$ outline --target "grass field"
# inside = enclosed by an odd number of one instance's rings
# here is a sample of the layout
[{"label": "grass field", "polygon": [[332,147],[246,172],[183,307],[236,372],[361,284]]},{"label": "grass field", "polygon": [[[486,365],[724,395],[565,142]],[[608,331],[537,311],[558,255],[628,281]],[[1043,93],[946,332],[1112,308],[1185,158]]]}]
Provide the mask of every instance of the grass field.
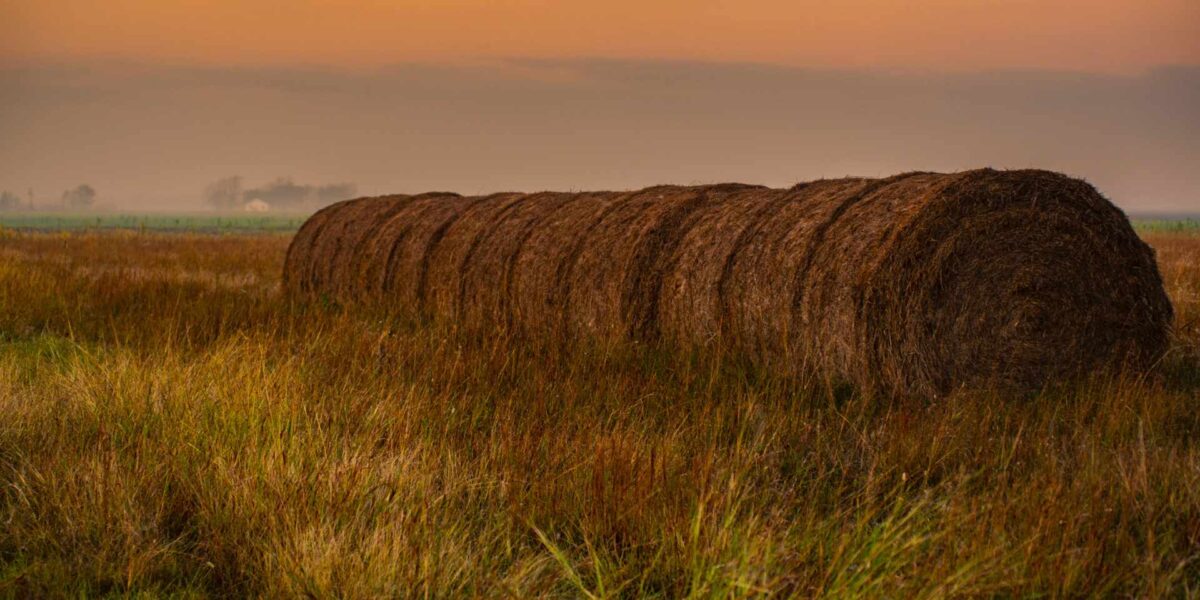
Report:
[{"label": "grass field", "polygon": [[1138,231],[1151,234],[1170,233],[1200,233],[1200,218],[1181,218],[1169,219],[1141,218],[1133,221],[1135,227]]},{"label": "grass field", "polygon": [[325,305],[298,305],[279,296],[279,275],[288,235],[211,235],[118,231],[0,232],[0,565],[0,595],[15,597],[116,595],[372,597],[391,596],[731,597],[768,595],[841,597],[1080,596],[1186,597],[1200,594],[1200,234],[1150,232],[1177,315],[1172,349],[1155,375],[1091,381],[1024,398],[965,392],[936,403],[898,402],[808,390],[719,356],[640,346],[574,348],[460,332],[448,325]]}]

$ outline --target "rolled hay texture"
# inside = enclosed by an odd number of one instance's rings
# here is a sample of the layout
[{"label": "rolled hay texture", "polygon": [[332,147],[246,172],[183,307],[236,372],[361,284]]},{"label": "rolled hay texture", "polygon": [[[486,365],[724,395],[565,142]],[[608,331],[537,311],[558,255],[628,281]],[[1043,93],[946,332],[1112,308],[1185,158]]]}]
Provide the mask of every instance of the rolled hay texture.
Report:
[{"label": "rolled hay texture", "polygon": [[313,215],[295,236],[285,263],[285,289],[302,297],[321,296],[345,303],[382,303],[474,326],[499,326],[538,336],[663,341],[677,345],[714,345],[752,358],[767,368],[849,382],[868,393],[937,397],[964,386],[1028,390],[1102,369],[1147,367],[1165,353],[1172,314],[1151,249],[1137,237],[1125,215],[1087,183],[1051,172],[982,170],[950,174],[909,173],[887,178],[819,180],[782,190],[738,184],[654,187],[632,192],[535,193],[464,197],[446,193],[370,198],[342,202]]}]

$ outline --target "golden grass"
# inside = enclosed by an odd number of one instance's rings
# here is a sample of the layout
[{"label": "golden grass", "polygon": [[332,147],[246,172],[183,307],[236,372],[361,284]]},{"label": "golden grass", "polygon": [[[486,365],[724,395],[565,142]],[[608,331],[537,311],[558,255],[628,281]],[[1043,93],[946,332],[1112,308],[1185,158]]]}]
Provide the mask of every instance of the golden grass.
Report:
[{"label": "golden grass", "polygon": [[534,345],[371,312],[287,303],[278,290],[286,236],[219,236],[75,233],[3,235],[0,247],[0,596],[101,595],[376,597],[380,596],[723,596],[784,595],[840,597],[1055,596],[1190,596],[1200,590],[1200,236],[1152,236],[1177,317],[1173,344],[1158,377],[1143,381],[1098,381],[1025,399],[966,393],[934,403],[869,403],[841,390],[818,392],[719,357],[631,345],[581,348],[559,357],[556,343]]}]

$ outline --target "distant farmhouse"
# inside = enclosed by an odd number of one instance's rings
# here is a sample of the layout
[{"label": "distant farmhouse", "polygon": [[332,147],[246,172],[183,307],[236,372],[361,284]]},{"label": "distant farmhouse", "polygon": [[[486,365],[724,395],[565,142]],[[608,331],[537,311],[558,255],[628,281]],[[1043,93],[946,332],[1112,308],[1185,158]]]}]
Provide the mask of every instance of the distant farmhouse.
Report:
[{"label": "distant farmhouse", "polygon": [[203,196],[206,204],[217,210],[238,210],[248,212],[307,210],[324,206],[353,197],[356,193],[356,185],[347,183],[316,185],[298,184],[287,178],[280,178],[259,187],[244,189],[241,176],[232,176],[215,181],[206,188]]},{"label": "distant farmhouse", "polygon": [[242,207],[245,212],[258,213],[264,213],[271,210],[271,205],[257,197],[246,202]]}]

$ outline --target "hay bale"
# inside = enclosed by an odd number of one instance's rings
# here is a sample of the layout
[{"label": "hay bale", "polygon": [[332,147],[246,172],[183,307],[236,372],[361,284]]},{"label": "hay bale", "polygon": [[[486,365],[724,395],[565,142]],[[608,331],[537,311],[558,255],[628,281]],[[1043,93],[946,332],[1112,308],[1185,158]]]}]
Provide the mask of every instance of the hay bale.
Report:
[{"label": "hay bale", "polygon": [[379,268],[371,247],[382,237],[383,228],[398,214],[404,210],[419,197],[403,195],[390,196],[392,201],[381,207],[373,214],[364,214],[362,226],[354,234],[355,239],[353,244],[349,246],[347,260],[343,262],[345,271],[342,284],[345,297],[352,298],[357,302],[373,302],[379,298],[375,294]]},{"label": "hay bale", "polygon": [[333,238],[326,264],[327,273],[323,276],[329,281],[327,287],[333,297],[343,302],[362,301],[363,289],[361,280],[368,256],[363,252],[366,241],[376,236],[378,230],[386,220],[407,205],[411,197],[398,195],[362,199],[346,204],[325,230],[323,235]]},{"label": "hay bale", "polygon": [[577,194],[564,194],[567,199],[539,222],[537,227],[531,231],[514,258],[507,295],[511,322],[516,328],[537,337],[554,338],[564,334],[567,320],[567,300],[569,296],[573,270],[589,234],[603,218],[629,195],[615,192],[590,192]]},{"label": "hay bale", "polygon": [[[857,281],[864,276],[862,269],[875,260],[876,240],[893,229],[888,217],[897,207],[888,203],[894,199],[907,204],[925,193],[924,185],[944,180],[940,175],[909,173],[865,182],[848,193],[829,198],[810,232],[798,266],[795,286],[792,291],[791,331],[793,348],[813,370],[847,377],[847,366],[859,349],[847,333],[857,325],[856,299],[848,296],[858,289]],[[821,305],[822,302],[846,302],[847,306]]]},{"label": "hay bale", "polygon": [[[1125,215],[1087,183],[1050,172],[981,170],[944,176],[940,185],[888,212],[876,208],[867,218],[893,221],[891,234],[868,251],[876,257],[852,291],[860,307],[854,332],[857,354],[845,367],[861,385],[875,384],[887,391],[932,395],[961,386],[1005,386],[1025,390],[1095,370],[1128,367],[1140,369],[1157,360],[1166,350],[1172,311],[1151,248],[1137,237]],[[883,327],[869,328],[871,322],[887,324]]]},{"label": "hay bale", "polygon": [[728,343],[734,351],[746,354],[778,370],[807,370],[821,352],[821,347],[811,348],[793,327],[793,303],[797,285],[816,233],[842,202],[871,186],[871,180],[842,179],[819,181],[794,188],[781,198],[765,207],[765,212],[756,219],[741,245],[730,259],[727,272],[720,288],[721,311],[728,323],[726,328]]},{"label": "hay bale", "polygon": [[782,190],[732,184],[687,187],[661,186],[633,192],[502,194],[475,198],[441,195],[358,200],[317,214],[299,232],[284,264],[288,291],[372,298],[472,324],[510,326],[532,333],[668,341],[674,344],[713,344],[750,356],[768,368],[847,381],[870,393],[937,396],[961,386],[1028,389],[1110,367],[1145,367],[1164,353],[1172,313],[1150,248],[1138,239],[1124,215],[1086,183],[1047,172],[984,170],[954,174],[910,173],[884,179],[821,180]]},{"label": "hay bale", "polygon": [[466,261],[461,276],[461,287],[459,296],[460,318],[465,325],[476,327],[499,325],[509,329],[515,325],[512,304],[516,265],[534,232],[565,203],[575,198],[570,194],[545,192],[522,196],[506,210],[504,215],[496,220],[477,242],[473,258]]},{"label": "hay bale", "polygon": [[515,193],[501,193],[478,198],[462,210],[461,214],[446,226],[444,233],[430,248],[424,288],[425,294],[421,301],[429,314],[449,319],[458,319],[461,312],[460,298],[463,292],[464,273],[475,258],[480,242],[525,195]]},{"label": "hay bale", "polygon": [[355,224],[358,216],[358,208],[364,204],[372,204],[372,198],[360,198],[342,202],[330,207],[319,230],[314,235],[307,279],[308,288],[327,298],[336,298],[340,287],[333,277],[335,272],[334,261],[340,246],[345,238],[346,228]]},{"label": "hay bale", "polygon": [[710,345],[723,342],[729,338],[725,288],[735,258],[768,215],[778,209],[779,203],[790,198],[789,191],[747,186],[721,191],[709,190],[707,202],[698,207],[690,227],[683,231],[664,271],[657,310],[659,327],[662,336],[672,341]]},{"label": "hay bale", "polygon": [[316,292],[310,285],[311,272],[315,259],[314,255],[316,242],[329,218],[335,212],[339,211],[344,203],[339,202],[321,209],[308,218],[293,237],[285,256],[282,283],[284,290],[292,294],[304,296]]},{"label": "hay bale", "polygon": [[435,194],[421,197],[395,215],[382,226],[379,234],[380,238],[393,237],[395,242],[390,245],[380,244],[374,246],[378,253],[376,260],[380,262],[382,278],[379,285],[379,297],[381,301],[406,310],[419,311],[423,309],[430,251],[435,247],[449,226],[475,199],[454,195]]},{"label": "hay bale", "polygon": [[658,328],[654,320],[660,280],[662,256],[670,251],[681,231],[690,224],[690,216],[704,200],[704,189],[699,187],[658,186],[627,196],[602,218],[582,240],[581,249],[569,274],[569,288],[566,297],[567,330],[609,338],[628,337],[639,339],[651,336]]},{"label": "hay bale", "polygon": [[385,287],[388,281],[389,266],[401,259],[400,255],[411,248],[407,242],[408,236],[415,224],[423,222],[424,213],[445,198],[457,198],[457,194],[434,192],[409,197],[407,202],[398,205],[388,215],[383,215],[377,226],[369,236],[365,236],[360,252],[359,283],[364,301],[374,303],[386,301]]}]

